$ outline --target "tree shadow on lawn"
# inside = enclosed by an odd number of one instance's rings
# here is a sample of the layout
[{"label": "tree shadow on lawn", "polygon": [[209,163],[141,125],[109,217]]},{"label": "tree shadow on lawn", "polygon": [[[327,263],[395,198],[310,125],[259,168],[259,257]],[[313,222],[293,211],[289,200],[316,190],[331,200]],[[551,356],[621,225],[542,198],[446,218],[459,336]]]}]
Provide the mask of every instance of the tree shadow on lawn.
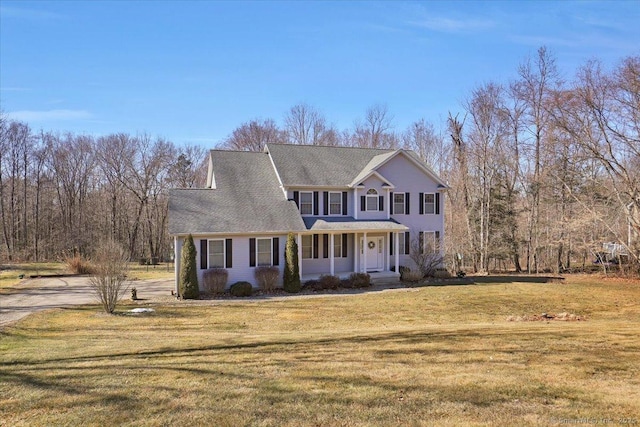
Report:
[{"label": "tree shadow on lawn", "polygon": [[[465,328],[442,331],[429,331],[419,330],[387,332],[389,333],[347,335],[343,336],[311,339],[306,335],[299,339],[283,340],[273,340],[239,343],[185,347],[183,348],[167,347],[151,350],[143,350],[132,352],[115,352],[96,355],[91,355],[48,358],[41,360],[25,362],[25,365],[33,366],[64,362],[85,362],[105,360],[113,360],[129,358],[147,358],[152,357],[163,358],[186,357],[196,356],[212,352],[241,351],[259,351],[265,356],[291,351],[310,351],[317,347],[331,347],[349,344],[354,345],[373,344],[377,347],[391,345],[404,345],[409,346],[424,343],[457,344],[461,342],[472,341],[480,339],[499,338],[506,346],[522,340],[522,328],[492,327]],[[558,339],[566,339],[579,335],[579,331],[556,330],[552,331],[544,329],[531,330],[527,329],[526,334],[527,340],[542,339],[549,339],[551,333],[559,333]],[[0,362],[0,367],[12,365],[15,363]],[[454,351],[476,351],[469,349],[457,349]],[[437,348],[432,351],[443,351]],[[512,339],[506,338],[513,335]]]}]

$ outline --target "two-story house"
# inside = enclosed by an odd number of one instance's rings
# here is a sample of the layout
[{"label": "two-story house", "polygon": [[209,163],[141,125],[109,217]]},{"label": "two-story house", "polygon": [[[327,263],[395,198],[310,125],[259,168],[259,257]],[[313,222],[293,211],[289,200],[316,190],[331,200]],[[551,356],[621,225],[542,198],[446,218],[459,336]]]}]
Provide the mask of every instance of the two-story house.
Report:
[{"label": "two-story house", "polygon": [[246,152],[211,150],[209,158],[207,188],[171,190],[169,202],[169,232],[174,238],[177,279],[181,249],[185,237],[192,233],[198,252],[197,259],[200,283],[204,269],[226,268],[229,275],[229,285],[242,279],[254,283],[254,268],[263,265],[283,267],[287,233],[295,233],[297,240],[300,273],[303,281],[324,274],[347,276],[353,272],[369,272],[373,277],[398,275],[396,266],[412,264],[409,254],[418,240],[421,250],[441,248],[440,242],[444,237],[444,190],[448,187],[413,151],[403,150],[273,144],[269,144],[263,152]]}]

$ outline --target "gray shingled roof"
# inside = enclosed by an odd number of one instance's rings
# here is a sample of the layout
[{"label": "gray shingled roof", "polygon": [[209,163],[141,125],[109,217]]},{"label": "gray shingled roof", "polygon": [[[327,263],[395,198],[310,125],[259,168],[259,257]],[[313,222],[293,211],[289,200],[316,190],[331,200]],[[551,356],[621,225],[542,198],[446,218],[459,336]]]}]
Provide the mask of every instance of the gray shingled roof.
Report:
[{"label": "gray shingled roof", "polygon": [[313,231],[357,231],[361,230],[382,231],[403,231],[409,228],[392,219],[386,220],[357,220],[352,217],[304,217],[303,220],[308,230]]},{"label": "gray shingled roof", "polygon": [[212,150],[210,154],[214,170],[217,189],[189,189],[171,190],[169,194],[169,234],[186,234],[272,232],[302,231],[306,229],[294,201],[287,201],[281,189],[268,155],[264,153]]},{"label": "gray shingled roof", "polygon": [[376,149],[324,146],[295,145],[279,144],[270,144],[266,148],[271,155],[283,184],[287,186],[312,186],[347,187],[353,180],[372,160],[375,156],[395,151],[390,149]]}]

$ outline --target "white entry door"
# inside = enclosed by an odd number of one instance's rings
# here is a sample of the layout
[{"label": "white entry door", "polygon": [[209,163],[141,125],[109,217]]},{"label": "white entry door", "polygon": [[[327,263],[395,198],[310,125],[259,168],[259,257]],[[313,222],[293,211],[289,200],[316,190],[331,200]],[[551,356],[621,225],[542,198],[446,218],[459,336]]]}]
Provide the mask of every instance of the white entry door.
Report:
[{"label": "white entry door", "polygon": [[[384,270],[384,237],[378,236],[368,236],[365,244],[363,237],[360,240],[360,263],[361,271],[369,271]],[[364,253],[366,250],[366,270],[364,263]]]}]

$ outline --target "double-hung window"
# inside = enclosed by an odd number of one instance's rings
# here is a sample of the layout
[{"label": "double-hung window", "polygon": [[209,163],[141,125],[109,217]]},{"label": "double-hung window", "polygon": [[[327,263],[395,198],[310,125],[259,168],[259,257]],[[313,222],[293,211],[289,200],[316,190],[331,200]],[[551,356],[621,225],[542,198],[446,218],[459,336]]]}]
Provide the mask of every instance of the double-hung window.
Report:
[{"label": "double-hung window", "polygon": [[436,212],[436,200],[435,193],[424,193],[424,213],[427,214],[435,214]]},{"label": "double-hung window", "polygon": [[313,235],[303,235],[302,238],[302,258],[305,259],[309,259],[313,258]]},{"label": "double-hung window", "polygon": [[300,213],[303,215],[313,215],[313,192],[300,192]]},{"label": "double-hung window", "polygon": [[423,231],[422,234],[422,244],[424,253],[428,254],[433,253],[440,253],[440,241],[439,243],[440,237],[440,233],[437,231]]},{"label": "double-hung window", "polygon": [[271,266],[273,258],[272,257],[272,238],[258,238],[256,240],[257,266]]},{"label": "double-hung window", "polygon": [[404,233],[399,233],[398,238],[399,236],[398,243],[398,253],[401,255],[405,255],[406,242],[406,238],[405,240],[406,233],[402,232]]},{"label": "double-hung window", "polygon": [[394,215],[399,214],[405,214],[405,193],[393,193],[393,213]]},{"label": "double-hung window", "polygon": [[334,257],[339,258],[339,257],[343,257],[343,250],[345,250],[346,252],[346,248],[343,249],[343,235],[341,234],[336,234],[338,235],[334,235]]},{"label": "double-hung window", "polygon": [[379,201],[378,194],[377,190],[373,189],[369,189],[366,194],[366,210],[369,211],[378,211],[379,209]]},{"label": "double-hung window", "polygon": [[342,215],[342,192],[329,192],[329,215]]},{"label": "double-hung window", "polygon": [[208,268],[225,268],[225,239],[216,239],[214,240],[208,240]]}]

